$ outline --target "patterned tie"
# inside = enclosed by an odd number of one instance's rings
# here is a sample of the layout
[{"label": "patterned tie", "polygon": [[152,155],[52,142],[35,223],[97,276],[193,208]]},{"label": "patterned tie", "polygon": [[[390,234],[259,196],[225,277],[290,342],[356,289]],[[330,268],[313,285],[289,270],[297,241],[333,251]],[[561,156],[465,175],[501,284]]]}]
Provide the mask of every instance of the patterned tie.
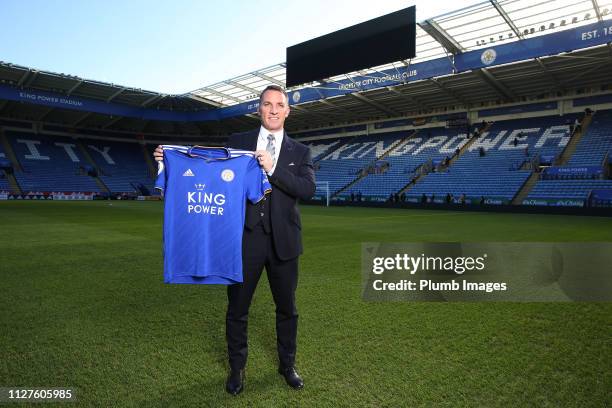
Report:
[{"label": "patterned tie", "polygon": [[268,143],[266,147],[267,153],[268,151],[271,156],[274,164],[275,160],[275,146],[274,141],[275,143],[275,139],[274,135],[270,134],[269,134],[267,138],[268,139]]}]

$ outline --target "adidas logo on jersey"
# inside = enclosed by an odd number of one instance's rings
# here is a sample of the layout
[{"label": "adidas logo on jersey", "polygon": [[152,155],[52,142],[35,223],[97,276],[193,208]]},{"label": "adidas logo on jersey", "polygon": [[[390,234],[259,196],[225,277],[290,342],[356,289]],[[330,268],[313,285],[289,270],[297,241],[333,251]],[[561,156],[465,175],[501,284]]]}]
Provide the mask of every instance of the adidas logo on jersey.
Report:
[{"label": "adidas logo on jersey", "polygon": [[187,169],[183,174],[183,176],[194,176],[194,174],[191,169]]}]

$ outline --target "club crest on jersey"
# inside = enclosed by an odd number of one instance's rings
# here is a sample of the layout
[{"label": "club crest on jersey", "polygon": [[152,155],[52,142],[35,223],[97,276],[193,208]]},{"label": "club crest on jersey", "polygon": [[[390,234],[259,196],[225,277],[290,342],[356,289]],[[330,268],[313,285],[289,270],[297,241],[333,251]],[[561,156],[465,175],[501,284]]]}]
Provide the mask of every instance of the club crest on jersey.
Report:
[{"label": "club crest on jersey", "polygon": [[183,176],[195,176],[191,169],[187,169],[183,174]]},{"label": "club crest on jersey", "polygon": [[233,180],[235,176],[234,172],[230,169],[226,169],[222,171],[221,176],[222,180],[229,182],[233,181]]}]

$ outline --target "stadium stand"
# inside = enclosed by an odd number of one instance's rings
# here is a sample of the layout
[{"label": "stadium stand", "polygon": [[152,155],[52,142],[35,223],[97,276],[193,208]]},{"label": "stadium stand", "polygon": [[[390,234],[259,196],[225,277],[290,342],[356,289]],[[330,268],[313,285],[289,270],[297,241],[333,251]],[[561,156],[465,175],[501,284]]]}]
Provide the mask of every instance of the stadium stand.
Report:
[{"label": "stadium stand", "polygon": [[573,199],[577,205],[583,204],[589,197],[591,191],[597,189],[612,190],[612,180],[606,179],[606,170],[607,162],[612,146],[612,111],[602,111],[595,114],[592,121],[566,165],[549,169],[552,171],[545,171],[528,196],[527,201],[536,204],[543,204],[548,201]]},{"label": "stadium stand", "polygon": [[407,192],[407,197],[419,198],[423,195],[440,197],[450,194],[456,197],[463,195],[468,199],[479,200],[483,198],[491,200],[500,200],[507,204],[516,194],[531,173],[527,165],[542,156],[557,157],[569,140],[569,126],[565,124],[568,120],[575,120],[575,114],[562,117],[549,117],[500,121],[495,123],[469,147],[468,151],[445,171],[431,173]]},{"label": "stadium stand", "polygon": [[[361,194],[369,199],[386,200],[390,194],[398,193],[413,179],[418,176],[417,171],[428,164],[427,175],[406,192],[410,202],[419,201],[423,195],[441,198],[451,193],[456,200],[460,195],[468,199],[480,201],[483,197],[491,201],[509,203],[532,173],[543,160],[553,163],[557,160],[570,139],[571,124],[582,115],[568,114],[561,116],[549,116],[524,119],[509,119],[493,123],[488,130],[471,143],[465,152],[447,167],[443,166],[444,161],[451,159],[468,140],[465,134],[445,128],[424,128],[394,147],[402,133],[387,133],[353,138],[344,143],[329,143],[337,147],[330,152],[326,152],[318,163],[317,180],[329,182],[332,193],[337,193],[345,199],[351,194]],[[382,143],[377,156],[372,147],[377,141]],[[343,192],[342,187],[354,180],[358,180]],[[327,145],[311,143],[321,151]],[[359,178],[360,172],[368,173],[363,178]],[[388,150],[387,156],[376,162]],[[594,187],[602,187],[601,183]]]},{"label": "stadium stand", "polygon": [[7,192],[11,191],[11,187],[8,180],[5,168],[9,168],[11,166],[10,162],[7,158],[3,148],[0,143],[0,192]]},{"label": "stadium stand", "polygon": [[[320,136],[324,139],[308,141],[315,164],[317,182],[329,182],[330,193],[338,199],[347,200],[352,195],[362,195],[366,200],[385,201],[392,195],[405,192],[408,202],[419,202],[425,197],[442,203],[449,193],[456,203],[461,198],[470,202],[509,203],[534,171],[540,170],[539,166],[556,164],[570,138],[571,123],[583,115],[574,114],[494,121],[482,135],[467,139],[465,131],[440,127],[422,127],[411,130],[386,132],[344,137]],[[137,143],[7,131],[6,137],[23,171],[14,171],[15,177],[23,191],[103,192],[149,194],[154,192],[151,164],[146,159],[156,145],[150,144],[143,147]],[[573,175],[553,176],[543,171],[526,200],[587,199],[592,189],[612,189],[612,180],[605,180],[603,172],[597,176]],[[609,130],[612,126],[612,111],[600,111],[595,114],[592,121],[569,160],[562,168],[602,165],[612,146]],[[10,191],[11,187],[4,172],[0,178],[0,191]],[[7,155],[0,149],[0,160]]]},{"label": "stadium stand", "polygon": [[[18,161],[22,169],[14,172],[15,178],[24,192],[31,191],[62,192],[133,193],[145,191],[152,192],[153,181],[141,148],[138,144],[134,143],[95,140],[91,139],[76,139],[62,136],[13,132],[6,132],[7,137]],[[11,190],[5,178],[0,178],[0,190]],[[102,183],[95,181],[98,176]]]},{"label": "stadium stand", "polygon": [[9,192],[12,190],[10,186],[8,181],[7,176],[4,171],[5,170],[0,170],[0,192]]},{"label": "stadium stand", "polygon": [[21,165],[22,171],[15,171],[14,175],[19,185],[23,191],[29,191],[96,192],[100,191],[98,186],[92,177],[88,175],[85,167],[86,163],[77,148],[74,140],[70,138],[38,134],[18,133],[7,132],[7,136],[17,159]]},{"label": "stadium stand", "polygon": [[125,193],[139,191],[138,185],[146,186],[148,191],[153,191],[153,182],[141,148],[138,144],[83,139],[83,143],[88,149],[96,165],[100,171],[100,178],[111,192],[121,192]]},{"label": "stadium stand", "polygon": [[372,135],[364,135],[355,137],[341,144],[337,144],[337,147],[317,161],[316,170],[317,181],[322,182],[329,182],[330,193],[334,194],[338,192],[349,184],[359,179],[363,172],[367,172],[368,167],[373,166],[378,158],[383,157],[387,151],[394,148],[400,141],[408,135],[408,132],[388,132]]},{"label": "stadium stand", "polygon": [[[460,198],[473,203],[486,199],[488,203],[509,204],[534,171],[550,168],[572,168],[580,166],[603,166],[612,146],[612,138],[609,131],[612,126],[612,111],[601,111],[594,114],[592,122],[578,143],[575,151],[564,166],[555,166],[570,138],[571,123],[584,115],[579,113],[493,121],[481,136],[466,138],[466,131],[441,127],[418,127],[411,130],[384,132],[343,137],[321,135],[322,139],[309,141],[316,170],[317,181],[329,183],[330,193],[337,199],[347,200],[352,195],[362,195],[366,200],[385,201],[392,195],[404,192],[408,202],[420,202],[424,196],[441,203],[449,193],[457,203]],[[153,169],[146,159],[155,146],[128,142],[6,131],[6,137],[22,169],[13,173],[23,191],[44,191],[153,194]],[[527,203],[537,204],[537,200],[587,200],[592,189],[612,189],[612,180],[606,180],[603,170],[599,175],[556,175],[543,171],[527,197]],[[12,191],[4,171],[0,177],[0,191]],[[0,145],[0,161],[6,155]]]},{"label": "stadium stand", "polygon": [[569,166],[602,166],[605,158],[612,152],[612,110],[596,112],[590,125],[586,133],[581,140],[576,150],[567,164]]},{"label": "stadium stand", "polygon": [[[431,19],[448,32],[439,32],[428,20],[417,26],[417,56],[411,60],[360,70],[287,90],[292,110],[286,125],[288,134],[310,146],[318,184],[318,199],[323,191],[339,202],[357,196],[365,201],[422,201],[479,203],[525,205],[583,205],[592,201],[604,205],[612,200],[609,157],[612,150],[612,70],[602,68],[610,65],[609,9],[589,1],[575,2],[574,11],[591,8],[599,12],[565,17],[550,12],[549,5],[517,0],[510,11],[501,12],[496,2],[472,6]],[[269,84],[284,84],[287,66],[278,64],[184,94],[168,95],[44,71],[0,61],[0,161],[4,153],[6,171],[0,169],[0,191],[69,191],[139,195],[156,194],[153,185],[155,170],[150,153],[158,143],[223,145],[229,135],[252,131],[260,125],[256,113],[256,95]],[[483,26],[481,21],[495,17],[499,23]],[[580,131],[574,132],[574,123],[584,117]],[[508,23],[514,19],[521,24],[515,27]],[[474,136],[475,127],[484,133]]]},{"label": "stadium stand", "polygon": [[310,149],[313,162],[314,163],[318,162],[321,158],[325,157],[334,150],[338,148],[348,140],[348,138],[336,138],[334,139],[328,139],[315,142],[307,143],[306,144]]},{"label": "stadium stand", "polygon": [[528,197],[530,199],[552,199],[556,200],[569,199],[581,199],[586,200],[592,189],[612,189],[612,180],[556,180],[552,181],[539,181]]},{"label": "stadium stand", "polygon": [[351,192],[360,193],[365,197],[383,200],[393,193],[397,192],[407,185],[416,175],[419,168],[430,163],[432,166],[453,155],[456,149],[461,147],[466,141],[466,134],[450,135],[456,131],[440,128],[427,128],[417,132],[391,151],[384,160],[388,165],[388,169],[382,172],[370,174],[351,187]]}]

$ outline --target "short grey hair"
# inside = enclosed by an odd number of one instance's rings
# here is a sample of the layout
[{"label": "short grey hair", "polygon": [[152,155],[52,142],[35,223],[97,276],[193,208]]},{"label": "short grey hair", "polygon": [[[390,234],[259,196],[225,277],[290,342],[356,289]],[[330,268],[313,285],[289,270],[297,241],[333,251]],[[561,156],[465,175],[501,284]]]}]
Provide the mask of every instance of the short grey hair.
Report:
[{"label": "short grey hair", "polygon": [[259,98],[259,103],[261,104],[263,96],[266,91],[274,90],[275,91],[281,92],[285,97],[287,101],[287,104],[289,104],[289,100],[288,95],[284,88],[278,85],[269,85],[260,93]]}]

